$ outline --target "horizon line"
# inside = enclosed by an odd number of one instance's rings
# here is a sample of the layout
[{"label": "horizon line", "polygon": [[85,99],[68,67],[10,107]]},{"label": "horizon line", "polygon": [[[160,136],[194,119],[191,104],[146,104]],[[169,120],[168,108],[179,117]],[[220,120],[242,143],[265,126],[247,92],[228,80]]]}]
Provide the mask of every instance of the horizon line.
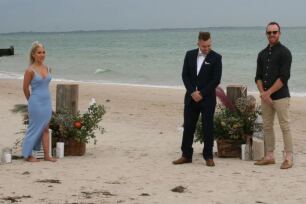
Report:
[{"label": "horizon line", "polygon": [[[153,28],[149,29],[143,28],[136,29],[138,28],[126,29],[108,29],[88,30],[77,30],[57,31],[28,31],[8,32],[0,32],[0,34],[40,34],[59,33],[68,33],[87,32],[104,32],[123,31],[152,31],[171,30],[183,30],[190,29],[188,30],[199,29],[215,29],[234,28],[232,29],[239,28],[263,28],[266,26],[209,26],[207,27],[187,27],[167,28]],[[282,28],[306,28],[306,26],[282,26]]]}]

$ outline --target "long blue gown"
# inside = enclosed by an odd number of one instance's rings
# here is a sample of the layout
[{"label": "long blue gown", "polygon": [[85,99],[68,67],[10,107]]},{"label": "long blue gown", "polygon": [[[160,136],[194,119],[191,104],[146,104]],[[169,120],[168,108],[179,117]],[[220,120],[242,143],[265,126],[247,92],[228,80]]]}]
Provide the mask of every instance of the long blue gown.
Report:
[{"label": "long blue gown", "polygon": [[41,142],[44,129],[47,127],[52,115],[52,111],[51,96],[49,89],[49,84],[51,80],[51,75],[48,68],[48,74],[44,79],[37,73],[33,70],[35,74],[31,82],[31,94],[28,101],[28,109],[29,123],[23,143],[23,148],[22,153],[24,158],[27,158],[32,155],[32,149],[37,151],[41,149]]}]

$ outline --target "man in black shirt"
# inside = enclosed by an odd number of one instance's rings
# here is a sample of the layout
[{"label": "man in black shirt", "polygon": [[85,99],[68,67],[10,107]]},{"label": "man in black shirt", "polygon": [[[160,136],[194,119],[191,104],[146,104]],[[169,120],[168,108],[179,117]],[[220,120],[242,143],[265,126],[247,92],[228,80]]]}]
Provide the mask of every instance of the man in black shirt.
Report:
[{"label": "man in black shirt", "polygon": [[262,165],[275,164],[275,161],[273,153],[275,148],[275,137],[273,128],[275,113],[277,114],[280,126],[282,131],[284,143],[284,160],[281,166],[281,169],[286,169],[291,168],[293,164],[292,153],[293,149],[292,140],[289,123],[289,101],[290,95],[288,87],[288,81],[290,77],[290,72],[292,57],[289,49],[280,43],[279,40],[281,33],[279,24],[275,22],[270,22],[266,28],[266,33],[269,45],[258,54],[257,63],[257,68],[255,80],[258,89],[260,93],[262,110],[265,150],[266,154],[264,158],[256,162],[255,165]]}]

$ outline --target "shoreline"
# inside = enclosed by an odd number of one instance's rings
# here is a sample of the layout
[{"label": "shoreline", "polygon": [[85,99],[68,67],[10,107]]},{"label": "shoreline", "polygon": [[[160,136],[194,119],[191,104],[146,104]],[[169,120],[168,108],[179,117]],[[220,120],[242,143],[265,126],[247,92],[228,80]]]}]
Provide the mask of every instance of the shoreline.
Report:
[{"label": "shoreline", "polygon": [[[52,82],[61,83],[77,83],[84,84],[103,85],[109,85],[120,86],[139,87],[156,88],[165,89],[184,90],[186,88],[182,85],[161,85],[141,84],[126,83],[116,82],[108,82],[90,81],[74,80],[64,79],[54,78],[53,77]],[[0,80],[23,80],[23,76],[15,74],[9,73],[7,78],[2,76],[1,77],[1,73],[7,73],[5,72],[1,72],[0,70]],[[306,92],[290,92],[291,97],[298,97],[302,98],[306,97]],[[256,95],[257,97],[259,91],[255,90],[248,90],[248,94]],[[221,84],[221,86],[226,92],[226,86],[230,85],[232,84],[226,84],[228,85]],[[8,77],[11,75],[12,75],[12,77]]]}]

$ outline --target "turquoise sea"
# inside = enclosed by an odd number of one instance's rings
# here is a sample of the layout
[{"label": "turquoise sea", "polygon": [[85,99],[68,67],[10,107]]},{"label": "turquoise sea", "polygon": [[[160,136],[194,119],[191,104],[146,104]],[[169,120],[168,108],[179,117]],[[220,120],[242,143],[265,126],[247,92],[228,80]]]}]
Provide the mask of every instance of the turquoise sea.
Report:
[{"label": "turquoise sea", "polygon": [[[112,83],[145,85],[167,87],[183,87],[181,76],[182,65],[185,53],[188,50],[196,48],[198,31],[210,31],[213,39],[213,49],[223,55],[223,67],[222,86],[224,87],[229,84],[246,84],[249,91],[256,91],[254,81],[257,53],[267,45],[264,27],[220,27],[216,28],[178,29],[144,30],[93,31],[82,31],[54,33],[12,33],[0,34],[0,48],[7,48],[13,44],[16,55],[7,57],[0,57],[0,78],[21,78],[28,64],[28,51],[33,41],[37,40],[45,44],[47,54],[46,63],[53,68],[53,78],[60,80],[88,81],[98,83]],[[291,50],[293,57],[291,76],[289,85],[292,95],[306,96],[306,85],[305,81],[306,75],[306,27],[284,27],[282,31],[281,42]]]}]

